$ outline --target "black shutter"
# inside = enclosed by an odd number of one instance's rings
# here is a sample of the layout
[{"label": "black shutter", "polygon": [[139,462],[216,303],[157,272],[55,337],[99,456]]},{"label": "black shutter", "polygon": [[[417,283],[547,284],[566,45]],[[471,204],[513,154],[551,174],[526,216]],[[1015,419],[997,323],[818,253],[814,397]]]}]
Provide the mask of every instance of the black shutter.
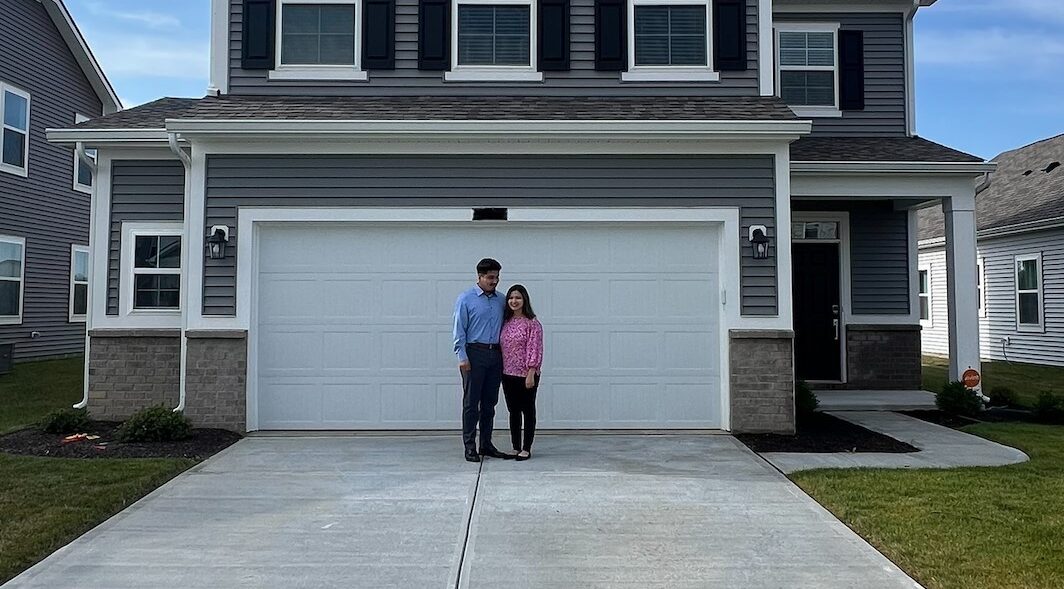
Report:
[{"label": "black shutter", "polygon": [[714,66],[717,71],[745,71],[747,67],[746,36],[746,0],[714,0],[713,5],[713,44]]},{"label": "black shutter", "polygon": [[451,0],[421,0],[419,8],[419,70],[448,70],[450,66],[450,10]]},{"label": "black shutter", "polygon": [[259,70],[272,69],[274,65],[275,25],[275,15],[276,11],[275,0],[244,0],[243,9],[242,52],[242,68],[248,70]]},{"label": "black shutter", "polygon": [[840,83],[839,102],[841,110],[863,110],[865,106],[865,84],[863,31],[857,30],[840,30],[838,34],[839,50]]},{"label": "black shutter", "polygon": [[570,0],[539,0],[539,13],[537,17],[539,22],[539,50],[538,63],[540,71],[566,71],[570,69],[569,43],[570,21]]},{"label": "black shutter", "polygon": [[622,71],[627,69],[627,26],[626,21],[627,11],[626,0],[596,0],[595,7],[595,69],[601,71]]},{"label": "black shutter", "polygon": [[394,69],[395,0],[363,0],[363,38],[362,69],[367,70],[385,70]]}]

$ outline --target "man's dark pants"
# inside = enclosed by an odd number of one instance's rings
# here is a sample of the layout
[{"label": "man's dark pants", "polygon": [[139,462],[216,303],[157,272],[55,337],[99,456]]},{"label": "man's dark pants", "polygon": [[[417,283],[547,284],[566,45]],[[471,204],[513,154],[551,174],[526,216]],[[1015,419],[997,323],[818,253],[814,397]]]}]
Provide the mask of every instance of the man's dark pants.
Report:
[{"label": "man's dark pants", "polygon": [[476,428],[479,421],[480,433],[480,450],[486,450],[494,447],[491,440],[496,405],[498,400],[502,374],[502,354],[497,346],[491,350],[471,345],[467,347],[467,354],[470,364],[470,371],[462,372],[463,388],[463,441],[467,452],[476,452]]}]

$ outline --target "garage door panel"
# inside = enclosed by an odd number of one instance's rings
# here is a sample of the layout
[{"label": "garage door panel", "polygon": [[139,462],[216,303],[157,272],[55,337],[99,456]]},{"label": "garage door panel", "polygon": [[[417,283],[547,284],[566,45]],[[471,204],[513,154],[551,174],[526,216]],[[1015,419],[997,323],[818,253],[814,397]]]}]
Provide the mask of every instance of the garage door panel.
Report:
[{"label": "garage door panel", "polygon": [[[474,282],[473,264],[483,256],[498,257],[504,266],[501,290],[517,282],[527,285],[546,329],[545,372],[539,395],[539,421],[542,428],[719,427],[719,311],[714,230],[655,226],[606,226],[497,224],[474,226],[291,225],[262,227],[256,292],[259,427],[265,429],[452,429],[460,426],[461,392],[451,333],[454,298]],[[506,427],[506,405],[499,400],[497,427]]]}]

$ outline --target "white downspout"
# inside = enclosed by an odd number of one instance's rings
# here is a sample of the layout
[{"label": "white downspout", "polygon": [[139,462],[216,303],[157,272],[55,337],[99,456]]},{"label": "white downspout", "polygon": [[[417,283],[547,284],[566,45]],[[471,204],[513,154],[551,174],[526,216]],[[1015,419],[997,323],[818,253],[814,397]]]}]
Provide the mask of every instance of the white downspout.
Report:
[{"label": "white downspout", "polygon": [[97,167],[95,162],[87,158],[83,142],[76,142],[75,153],[80,164],[88,167],[92,174],[94,180],[90,198],[89,281],[90,288],[87,289],[86,298],[86,317],[84,342],[83,391],[82,400],[73,405],[73,409],[83,409],[87,407],[89,398],[89,366],[90,340],[89,333],[93,319],[92,314],[93,288],[96,278],[92,275],[95,264],[94,259],[98,248],[93,247],[93,238],[95,234],[97,207]]},{"label": "white downspout", "polygon": [[184,213],[183,217],[184,223],[183,247],[187,253],[182,257],[184,261],[181,277],[181,291],[182,295],[180,337],[179,400],[173,412],[181,412],[185,409],[186,393],[186,367],[187,349],[186,334],[188,323],[187,286],[189,267],[192,261],[191,252],[188,252],[190,220],[188,218],[188,211],[190,195],[191,158],[179,146],[177,132],[168,132],[168,143],[171,150],[183,164],[184,170],[184,186],[183,203]]}]

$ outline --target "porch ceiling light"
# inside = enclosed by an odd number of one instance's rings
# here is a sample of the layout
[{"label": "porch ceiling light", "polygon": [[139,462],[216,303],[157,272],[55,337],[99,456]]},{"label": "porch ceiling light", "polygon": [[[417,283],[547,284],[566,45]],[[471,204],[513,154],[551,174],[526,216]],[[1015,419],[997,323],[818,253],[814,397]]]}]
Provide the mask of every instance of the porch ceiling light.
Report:
[{"label": "porch ceiling light", "polygon": [[210,259],[224,259],[226,246],[229,239],[229,230],[228,226],[220,225],[216,225],[212,227],[207,240],[208,255]]},{"label": "porch ceiling light", "polygon": [[767,236],[767,228],[763,225],[756,225],[749,227],[749,240],[751,244],[753,258],[759,260],[768,259],[769,255],[769,239]]}]

